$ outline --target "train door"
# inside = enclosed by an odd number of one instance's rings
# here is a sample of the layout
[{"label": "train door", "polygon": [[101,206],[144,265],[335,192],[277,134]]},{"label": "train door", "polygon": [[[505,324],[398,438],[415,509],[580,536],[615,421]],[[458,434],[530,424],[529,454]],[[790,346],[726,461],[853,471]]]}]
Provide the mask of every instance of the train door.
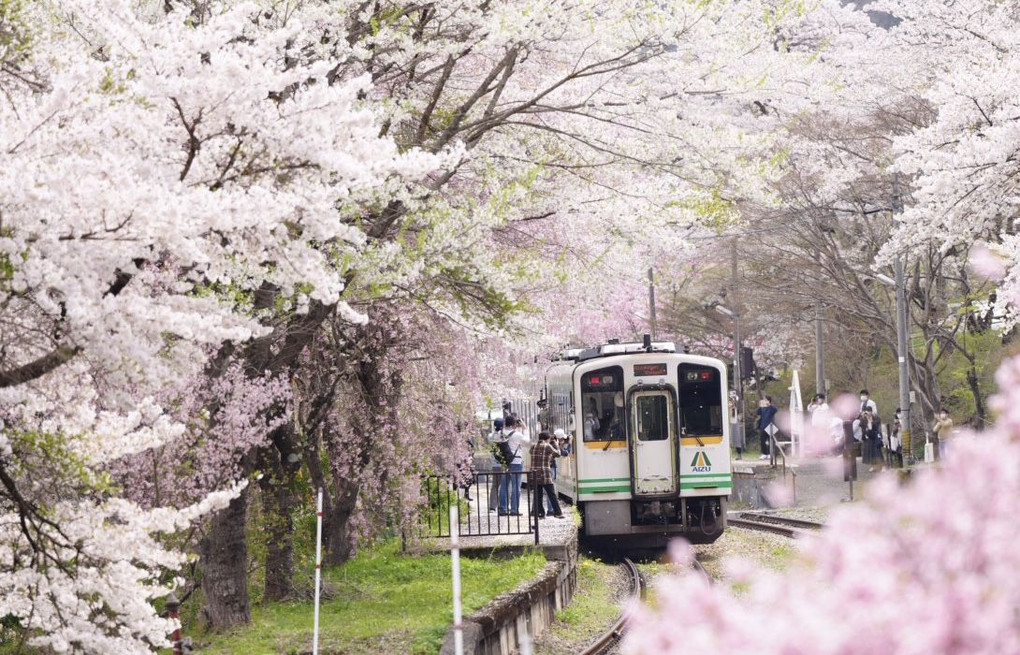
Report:
[{"label": "train door", "polygon": [[672,395],[667,389],[637,391],[631,396],[632,422],[633,429],[630,444],[633,466],[633,495],[657,495],[674,493],[676,489],[676,477],[674,467],[676,448],[676,433],[674,421],[675,409]]}]

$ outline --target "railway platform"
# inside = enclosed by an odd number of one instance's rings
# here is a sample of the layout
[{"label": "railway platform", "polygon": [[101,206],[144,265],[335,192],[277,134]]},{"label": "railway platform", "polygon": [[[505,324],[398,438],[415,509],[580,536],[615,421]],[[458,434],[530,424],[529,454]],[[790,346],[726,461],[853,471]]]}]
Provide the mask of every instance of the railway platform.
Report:
[{"label": "railway platform", "polygon": [[[793,459],[787,462],[785,476],[780,466],[772,467],[768,460],[734,460],[732,464],[734,473],[734,486],[731,505],[763,509],[789,507],[828,507],[852,500],[850,483],[844,480],[842,456]],[[857,460],[857,479],[853,483],[853,500],[862,497],[870,482],[883,473],[881,469],[870,470]]]},{"label": "railway platform", "polygon": [[[489,502],[489,495],[492,485],[491,476],[498,480],[503,474],[479,473],[468,495],[462,490],[456,490],[463,508],[466,503],[468,510],[460,515],[459,540],[461,552],[498,549],[503,551],[537,546],[545,552],[547,559],[560,559],[559,553],[570,543],[576,542],[577,530],[577,518],[569,504],[561,503],[565,518],[547,517],[538,519],[537,540],[533,501],[526,487],[521,491],[518,514],[509,516],[499,514],[498,509],[489,509],[499,504]],[[434,548],[449,550],[448,532],[445,528],[434,542]]]}]

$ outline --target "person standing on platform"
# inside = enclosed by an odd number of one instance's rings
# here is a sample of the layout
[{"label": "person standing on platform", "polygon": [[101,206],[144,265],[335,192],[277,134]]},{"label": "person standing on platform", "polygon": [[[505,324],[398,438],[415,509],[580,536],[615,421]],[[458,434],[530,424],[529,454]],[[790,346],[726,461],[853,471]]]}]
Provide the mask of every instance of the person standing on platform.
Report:
[{"label": "person standing on platform", "polygon": [[810,417],[811,428],[815,438],[825,444],[818,449],[825,454],[831,454],[841,450],[842,421],[833,416],[824,393],[815,394],[810,407],[812,407]]},{"label": "person standing on platform", "polygon": [[831,415],[829,406],[826,400],[826,394],[819,393],[815,395],[809,407],[812,426],[818,428],[824,428],[828,430]]},{"label": "person standing on platform", "polygon": [[550,442],[550,434],[544,431],[539,434],[538,443],[531,448],[531,464],[530,483],[534,489],[534,511],[539,518],[544,518],[545,514],[542,497],[543,491],[552,508],[551,515],[560,518],[564,518],[558,501],[553,483],[552,464],[560,454],[558,447],[554,447]]},{"label": "person standing on platform", "polygon": [[860,411],[864,412],[865,408],[870,410],[876,419],[879,415],[878,409],[876,404],[870,397],[869,391],[866,389],[862,389],[859,396],[861,404]]},{"label": "person standing on platform", "polygon": [[903,468],[903,462],[902,443],[901,439],[902,427],[901,409],[897,407],[891,424],[887,423],[888,435],[888,443],[887,454],[890,467]]},{"label": "person standing on platform", "polygon": [[488,499],[488,507],[489,511],[497,511],[499,499],[500,482],[505,470],[496,455],[497,443],[505,440],[506,436],[503,431],[504,423],[503,419],[496,418],[493,422],[493,431],[488,435],[487,440],[490,446],[491,458],[491,464]]},{"label": "person standing on platform", "polygon": [[519,505],[525,449],[530,443],[530,439],[523,430],[522,422],[514,416],[507,420],[507,426],[511,431],[507,438],[507,442],[513,455],[508,467],[508,475],[504,476],[504,484],[500,486],[499,503],[499,515],[505,515],[520,516]]},{"label": "person standing on platform", "polygon": [[948,453],[948,443],[952,434],[954,425],[952,420],[945,409],[940,409],[936,420],[932,427],[932,431],[936,434],[940,459],[945,457]]},{"label": "person standing on platform", "polygon": [[862,463],[869,466],[869,472],[874,472],[877,467],[881,467],[882,460],[881,453],[881,439],[879,422],[869,407],[861,412],[859,419],[861,431],[862,453]]},{"label": "person standing on platform", "polygon": [[770,451],[770,436],[767,427],[774,424],[774,420],[778,410],[772,403],[771,396],[766,396],[759,402],[759,407],[756,411],[757,418],[756,427],[759,433],[761,452],[760,459],[768,459]]}]

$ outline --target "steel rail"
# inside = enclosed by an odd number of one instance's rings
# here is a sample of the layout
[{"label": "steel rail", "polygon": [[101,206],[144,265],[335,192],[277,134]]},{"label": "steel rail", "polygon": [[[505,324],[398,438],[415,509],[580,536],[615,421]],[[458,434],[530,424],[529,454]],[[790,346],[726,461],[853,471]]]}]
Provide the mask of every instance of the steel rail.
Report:
[{"label": "steel rail", "polygon": [[[585,650],[581,651],[581,655],[601,655],[609,652],[618,643],[624,632],[627,620],[626,615],[621,614],[617,621],[591,644]],[[631,598],[640,600],[643,590],[643,582],[637,567],[630,559],[624,559],[621,564],[627,572],[631,583]]]},{"label": "steel rail", "polygon": [[703,566],[700,561],[696,559],[692,559],[692,566],[710,585],[714,584],[712,579]]},{"label": "steel rail", "polygon": [[728,526],[777,534],[789,538],[795,538],[820,529],[825,526],[817,523],[795,519],[788,519],[782,517],[743,513],[740,518],[731,518],[726,521]]},{"label": "steel rail", "polygon": [[824,524],[815,522],[773,515],[748,512],[742,512],[739,518],[755,521],[775,524],[790,527],[817,531],[823,528]]},{"label": "steel rail", "polygon": [[730,518],[727,522],[728,527],[732,527],[771,533],[780,535],[789,538],[795,538],[798,534],[797,528],[786,527],[772,523],[761,522],[744,519],[736,519]]}]

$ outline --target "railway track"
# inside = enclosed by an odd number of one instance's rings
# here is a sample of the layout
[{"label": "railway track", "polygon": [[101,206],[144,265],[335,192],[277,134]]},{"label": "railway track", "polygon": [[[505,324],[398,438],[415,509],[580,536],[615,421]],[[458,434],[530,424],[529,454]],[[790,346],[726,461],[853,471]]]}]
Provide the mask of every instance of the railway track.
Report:
[{"label": "railway track", "polygon": [[692,566],[710,585],[713,584],[712,579],[702,564],[696,559],[692,559]]},{"label": "railway track", "polygon": [[[625,629],[626,615],[621,615],[619,619],[590,645],[585,650],[581,651],[581,655],[603,655],[612,651],[619,641]],[[627,572],[631,586],[630,595],[632,599],[638,599],[642,596],[644,584],[637,566],[630,559],[624,559],[621,564]]]},{"label": "railway track", "polygon": [[[808,532],[820,530],[824,525],[819,523],[770,515],[745,512],[738,518],[728,518],[728,526],[774,533],[790,538],[795,538]],[[583,651],[580,655],[605,655],[612,652],[619,642],[626,628],[626,617],[622,615],[614,624]],[[644,584],[637,567],[630,559],[624,559],[621,564],[627,572],[630,583],[630,597],[637,599],[642,596]],[[700,573],[711,584],[712,580],[700,562],[694,559],[691,566]]]},{"label": "railway track", "polygon": [[795,538],[812,531],[820,530],[824,525],[814,522],[756,513],[745,512],[740,514],[740,518],[731,518],[727,519],[728,526],[773,533],[790,538]]}]

